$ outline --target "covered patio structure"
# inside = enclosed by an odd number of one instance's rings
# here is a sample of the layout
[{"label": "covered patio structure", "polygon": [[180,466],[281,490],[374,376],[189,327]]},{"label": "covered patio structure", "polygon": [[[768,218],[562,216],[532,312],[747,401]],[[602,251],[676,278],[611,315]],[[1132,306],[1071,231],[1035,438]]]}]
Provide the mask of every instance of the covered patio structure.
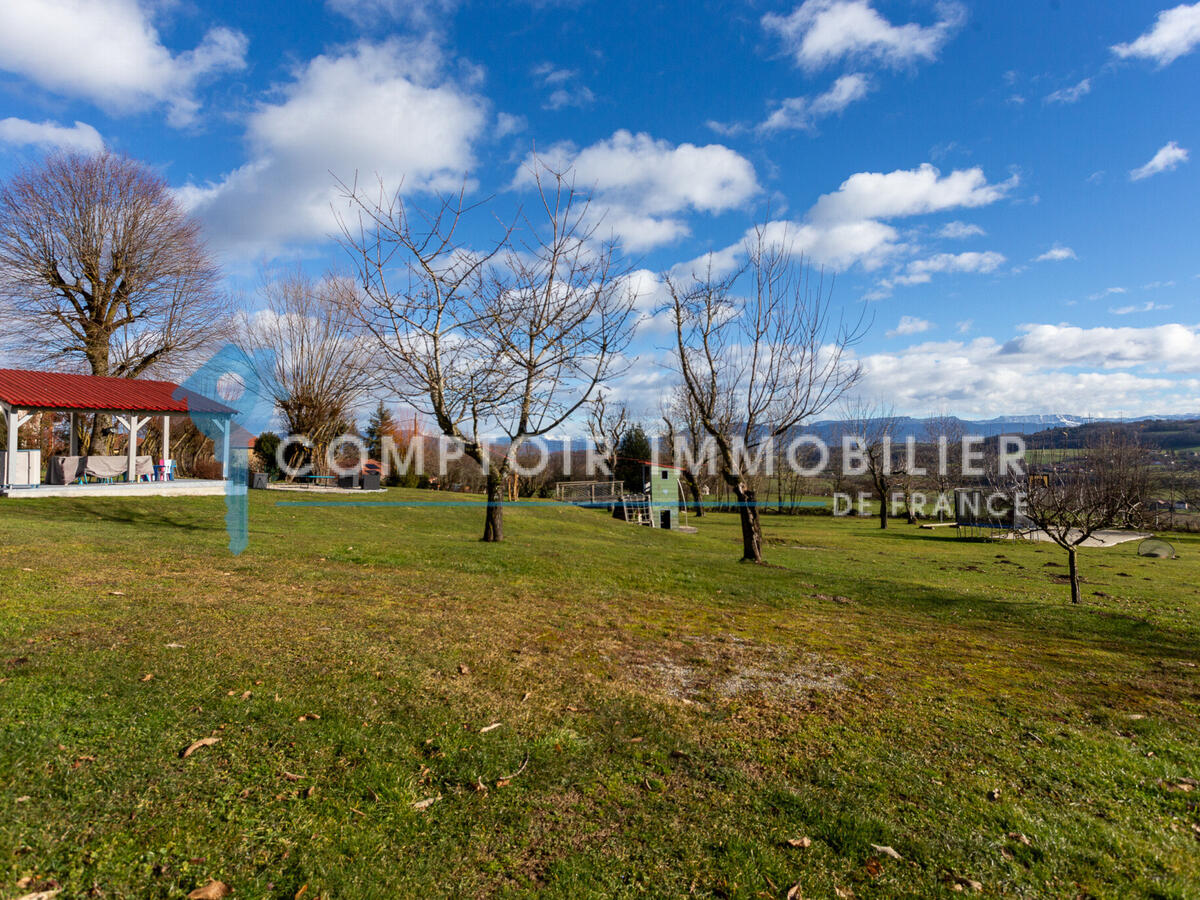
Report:
[{"label": "covered patio structure", "polygon": [[[230,471],[230,439],[234,409],[171,382],[91,376],[68,373],[0,369],[0,412],[8,431],[0,471],[0,495],[7,497],[37,497],[88,494],[125,495],[166,494],[223,494]],[[138,434],[155,416],[162,416],[163,448],[170,448],[171,418],[201,414],[218,426],[222,446],[218,450],[223,466],[223,479],[166,479],[171,465],[165,458],[160,466],[147,456],[138,456]],[[66,455],[51,456],[46,462],[47,477],[43,480],[40,450],[20,450],[20,427],[38,413],[62,413],[70,416],[70,437]],[[79,416],[98,414],[109,415],[129,433],[125,457],[79,455]],[[89,476],[100,478],[102,483],[75,483]]]}]

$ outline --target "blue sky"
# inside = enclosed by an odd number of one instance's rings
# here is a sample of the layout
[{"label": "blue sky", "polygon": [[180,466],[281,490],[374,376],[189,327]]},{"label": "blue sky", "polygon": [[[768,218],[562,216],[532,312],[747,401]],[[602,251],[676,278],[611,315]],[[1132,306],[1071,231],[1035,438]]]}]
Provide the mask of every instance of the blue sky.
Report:
[{"label": "blue sky", "polygon": [[779,234],[837,276],[836,298],[850,309],[866,303],[876,324],[857,352],[867,372],[865,389],[916,415],[943,410],[974,417],[1039,411],[1101,415],[1200,412],[1200,160],[1200,4],[1052,2],[977,3],[850,0],[744,3],[460,2],[456,0],[339,0],[292,4],[115,0],[12,0],[0,12],[0,175],[58,145],[114,148],[156,165],[200,218],[235,287],[252,284],[258,267],[298,260],[317,270],[344,262],[331,241],[332,176],[379,175],[419,203],[469,177],[476,193],[509,208],[528,197],[518,173],[531,148],[575,169],[634,260],[647,316],[635,346],[644,361],[624,388],[650,414],[669,373],[654,361],[665,339],[651,315],[661,273],[712,252],[732,261],[748,228],[769,218]]}]

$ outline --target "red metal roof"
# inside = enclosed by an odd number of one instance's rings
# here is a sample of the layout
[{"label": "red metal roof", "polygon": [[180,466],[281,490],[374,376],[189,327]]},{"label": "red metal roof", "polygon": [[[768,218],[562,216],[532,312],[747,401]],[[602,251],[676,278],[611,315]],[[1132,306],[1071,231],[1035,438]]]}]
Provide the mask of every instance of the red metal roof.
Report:
[{"label": "red metal roof", "polygon": [[54,372],[7,369],[0,369],[0,399],[11,408],[76,411],[180,413],[196,412],[234,414],[234,410],[218,402],[171,382],[94,376]]}]

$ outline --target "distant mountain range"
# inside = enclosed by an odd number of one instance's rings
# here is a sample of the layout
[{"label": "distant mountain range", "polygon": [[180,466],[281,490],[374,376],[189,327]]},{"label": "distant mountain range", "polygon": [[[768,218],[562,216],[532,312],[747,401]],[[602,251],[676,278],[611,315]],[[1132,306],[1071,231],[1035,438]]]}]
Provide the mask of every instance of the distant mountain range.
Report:
[{"label": "distant mountain range", "polygon": [[[1093,418],[1062,414],[1040,414],[1004,416],[983,420],[967,420],[952,416],[946,418],[965,434],[989,437],[1004,434],[1033,434],[1059,428],[1066,429],[1099,422],[1137,423],[1155,421],[1186,421],[1200,419],[1200,413],[1193,414],[1150,416],[1123,418]],[[901,416],[894,418],[893,440],[902,441],[911,436],[919,440],[928,440],[930,419]],[[849,429],[849,423],[842,420],[825,420],[804,426],[802,430],[819,435],[826,439],[835,439]]]}]

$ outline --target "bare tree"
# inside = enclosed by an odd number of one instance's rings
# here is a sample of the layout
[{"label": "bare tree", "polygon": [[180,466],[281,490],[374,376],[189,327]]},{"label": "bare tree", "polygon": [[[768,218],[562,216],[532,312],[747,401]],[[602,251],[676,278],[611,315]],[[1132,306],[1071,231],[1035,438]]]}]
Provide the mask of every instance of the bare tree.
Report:
[{"label": "bare tree", "polygon": [[587,425],[591,436],[598,452],[603,456],[609,477],[614,477],[617,465],[618,448],[625,432],[629,426],[627,405],[623,403],[610,404],[609,399],[602,391],[598,391],[595,398],[590,402]]},{"label": "bare tree", "polygon": [[948,497],[955,486],[952,470],[956,453],[960,452],[964,435],[964,430],[961,420],[943,411],[928,417],[925,422],[924,432],[927,442],[931,445],[930,464],[931,479],[939,496],[937,505],[940,522],[944,517],[944,497]]},{"label": "bare tree", "polygon": [[444,435],[462,443],[463,451],[486,472],[487,505],[483,541],[503,540],[502,485],[524,443],[559,428],[584,405],[600,384],[614,373],[630,337],[633,298],[613,244],[599,240],[588,215],[588,197],[576,191],[569,175],[533,164],[539,209],[534,218],[524,215],[488,249],[478,253],[461,244],[460,225],[476,207],[465,205],[463,193],[445,200],[430,214],[410,210],[398,194],[363,195],[355,186],[342,186],[359,215],[353,225],[342,220],[343,242],[356,264],[365,296],[358,315],[396,394],[430,416]]},{"label": "bare tree", "polygon": [[1128,524],[1139,517],[1149,493],[1148,465],[1145,451],[1131,432],[1121,428],[1089,430],[1077,457],[1046,465],[1037,470],[1010,476],[1007,492],[1017,514],[1022,514],[1067,552],[1072,603],[1080,602],[1077,548],[1099,530]]},{"label": "bare tree", "polygon": [[[688,283],[664,275],[670,298],[669,306],[676,337],[676,360],[683,384],[695,405],[701,426],[714,440],[721,477],[736,495],[741,519],[744,561],[762,561],[762,537],[756,486],[746,460],[746,453],[793,430],[796,426],[834,404],[860,378],[860,367],[849,360],[848,350],[863,333],[863,319],[851,325],[834,317],[830,291],[819,274],[814,281],[810,268],[788,249],[786,234],[781,242],[769,239],[764,225],[746,242],[747,264],[724,278],[714,274],[711,255],[707,270]],[[733,292],[743,274],[748,276],[749,297],[739,297]]]},{"label": "bare tree", "polygon": [[[330,276],[317,280],[298,270],[278,277],[264,276],[260,290],[261,308],[241,313],[237,343],[255,368],[261,387],[278,409],[290,434],[306,436],[312,443],[312,457],[319,472],[330,441],[354,419],[354,409],[365,389],[365,353],[355,326],[356,286],[349,278]],[[296,468],[307,452],[300,445],[291,446],[289,464]]]},{"label": "bare tree", "polygon": [[40,362],[65,363],[100,376],[134,377],[163,368],[205,346],[226,321],[226,302],[219,288],[219,274],[203,243],[198,222],[185,213],[164,179],[142,163],[104,150],[96,155],[62,153],[49,156],[39,166],[19,172],[0,188],[0,294],[8,323],[9,351]]},{"label": "bare tree", "polygon": [[896,419],[893,409],[859,399],[847,403],[843,416],[850,438],[856,442],[864,472],[879,499],[879,521],[881,530],[888,527],[890,513],[889,504],[894,491],[905,484],[908,474],[906,466],[897,457],[895,450]]}]

